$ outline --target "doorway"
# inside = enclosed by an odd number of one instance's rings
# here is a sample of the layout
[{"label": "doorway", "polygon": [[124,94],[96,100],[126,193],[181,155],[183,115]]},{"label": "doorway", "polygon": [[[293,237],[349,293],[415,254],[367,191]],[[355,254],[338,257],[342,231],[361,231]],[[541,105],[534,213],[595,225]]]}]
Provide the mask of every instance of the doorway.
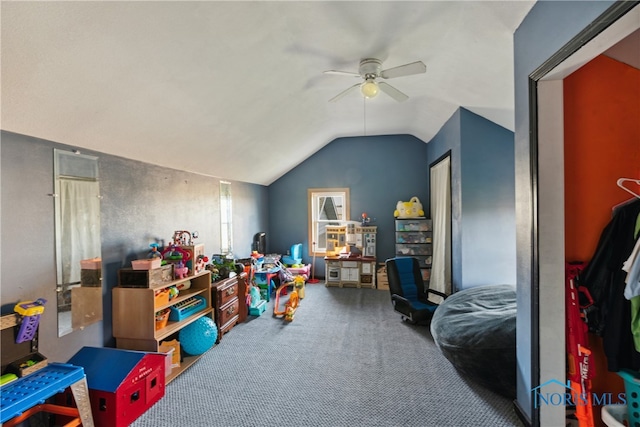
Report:
[{"label": "doorway", "polygon": [[[451,187],[451,150],[430,165],[430,206],[433,229],[432,234],[432,245],[433,249],[431,274],[429,288],[449,295],[453,292],[451,276]],[[437,300],[432,301],[438,303],[443,299],[436,296]]]},{"label": "doorway", "polygon": [[[536,351],[532,358],[532,386],[538,386],[551,379],[564,377],[566,372],[565,361],[565,347],[557,345],[557,337],[563,337],[565,324],[564,299],[564,289],[555,284],[564,283],[565,241],[565,156],[570,154],[565,153],[564,92],[563,80],[575,71],[625,38],[639,27],[640,8],[631,3],[620,2],[616,4],[591,25],[584,30],[530,75],[530,111],[532,183],[533,226],[532,271],[532,303],[539,308],[532,311],[531,344]],[[565,420],[564,406],[534,408],[532,425],[554,425]]]}]

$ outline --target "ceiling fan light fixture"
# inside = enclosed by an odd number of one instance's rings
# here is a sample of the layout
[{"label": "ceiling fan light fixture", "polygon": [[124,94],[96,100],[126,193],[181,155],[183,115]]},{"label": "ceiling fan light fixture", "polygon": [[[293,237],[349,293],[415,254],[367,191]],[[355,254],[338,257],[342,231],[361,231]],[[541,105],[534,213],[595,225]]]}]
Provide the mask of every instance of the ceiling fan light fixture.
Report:
[{"label": "ceiling fan light fixture", "polygon": [[367,98],[373,98],[378,95],[379,89],[378,84],[376,83],[374,79],[366,79],[364,83],[362,83],[361,88],[361,93]]}]

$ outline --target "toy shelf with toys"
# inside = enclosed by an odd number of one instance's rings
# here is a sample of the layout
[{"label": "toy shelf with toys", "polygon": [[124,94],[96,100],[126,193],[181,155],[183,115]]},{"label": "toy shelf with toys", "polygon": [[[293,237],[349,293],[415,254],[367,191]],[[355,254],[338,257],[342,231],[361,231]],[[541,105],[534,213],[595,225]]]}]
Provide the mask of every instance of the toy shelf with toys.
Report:
[{"label": "toy shelf with toys", "polygon": [[[211,271],[203,270],[194,275],[145,287],[125,287],[120,284],[113,288],[113,334],[116,339],[116,347],[122,349],[159,352],[163,343],[177,338],[180,331],[192,323],[205,316],[211,318],[213,311],[211,300]],[[167,378],[168,383],[202,356],[200,355],[188,355],[182,362]]]}]

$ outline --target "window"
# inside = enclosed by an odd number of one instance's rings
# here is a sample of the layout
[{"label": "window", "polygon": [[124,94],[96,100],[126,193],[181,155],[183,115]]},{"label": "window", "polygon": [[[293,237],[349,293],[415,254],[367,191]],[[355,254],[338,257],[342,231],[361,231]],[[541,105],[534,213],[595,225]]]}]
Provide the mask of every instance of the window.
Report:
[{"label": "window", "polygon": [[221,236],[221,240],[220,245],[222,254],[229,254],[233,252],[232,236],[233,238],[232,229],[232,206],[231,183],[224,181],[220,181],[220,214]]},{"label": "window", "polygon": [[315,253],[324,254],[327,249],[327,239],[326,226],[341,225],[344,221],[348,220],[349,214],[349,188],[332,188],[322,189],[308,189],[309,231],[309,240]]}]

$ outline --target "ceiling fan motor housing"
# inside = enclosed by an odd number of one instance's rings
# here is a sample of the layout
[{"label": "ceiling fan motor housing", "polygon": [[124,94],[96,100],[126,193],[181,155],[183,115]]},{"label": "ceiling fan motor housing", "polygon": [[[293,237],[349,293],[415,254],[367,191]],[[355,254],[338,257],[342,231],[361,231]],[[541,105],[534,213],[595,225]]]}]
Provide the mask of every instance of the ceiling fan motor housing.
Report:
[{"label": "ceiling fan motor housing", "polygon": [[376,78],[380,76],[381,68],[381,60],[371,58],[361,59],[359,69],[359,73],[363,79],[367,79]]}]

